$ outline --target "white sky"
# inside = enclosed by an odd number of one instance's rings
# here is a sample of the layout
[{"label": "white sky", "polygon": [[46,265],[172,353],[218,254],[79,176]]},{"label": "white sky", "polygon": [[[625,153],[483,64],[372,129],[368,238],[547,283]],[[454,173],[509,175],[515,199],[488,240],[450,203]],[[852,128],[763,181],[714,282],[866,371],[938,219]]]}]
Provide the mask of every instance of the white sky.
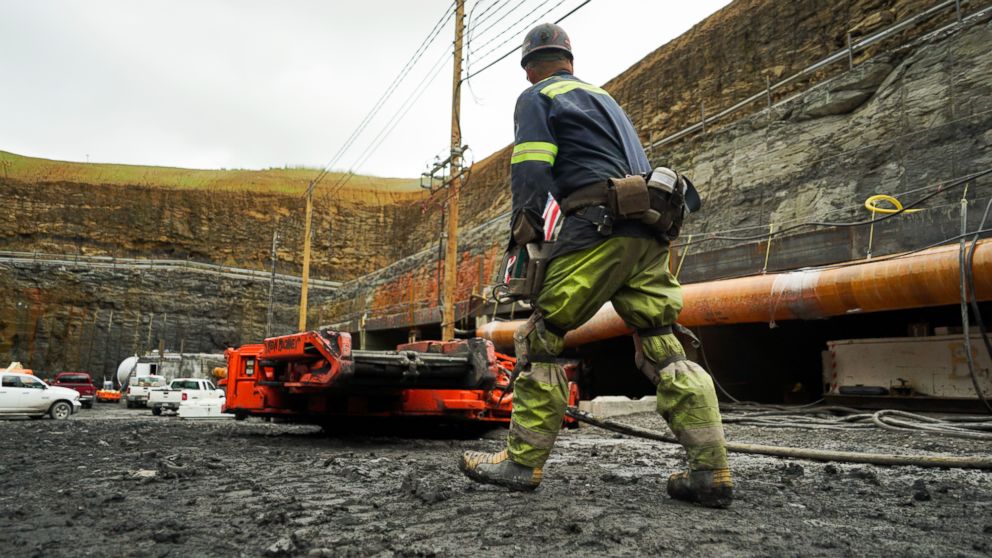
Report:
[{"label": "white sky", "polygon": [[[4,0],[0,16],[0,150],[53,159],[209,168],[262,168],[287,165],[324,166],[347,140],[451,4],[451,0],[280,1],[188,0]],[[380,112],[333,168],[383,176],[418,176],[437,155],[446,156],[450,139],[451,55],[453,24],[450,20]],[[724,5],[728,0],[594,0],[561,23],[572,38],[577,76],[596,85],[604,83]],[[462,140],[473,149],[468,160],[480,160],[512,142],[512,110],[517,95],[527,86],[517,52],[471,80],[462,92]],[[466,0],[477,22],[471,42],[470,70],[492,58],[518,45],[537,17],[558,6],[538,21],[553,21],[582,2],[574,0]],[[437,76],[383,142],[373,140],[415,95],[416,87],[442,59]]]}]

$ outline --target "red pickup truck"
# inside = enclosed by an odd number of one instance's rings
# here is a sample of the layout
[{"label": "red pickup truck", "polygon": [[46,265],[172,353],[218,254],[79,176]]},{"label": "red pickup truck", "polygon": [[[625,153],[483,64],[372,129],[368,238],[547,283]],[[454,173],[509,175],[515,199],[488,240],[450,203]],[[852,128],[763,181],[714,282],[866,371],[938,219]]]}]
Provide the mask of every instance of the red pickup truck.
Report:
[{"label": "red pickup truck", "polygon": [[89,373],[83,372],[62,372],[57,374],[51,385],[63,387],[75,390],[80,394],[80,402],[84,408],[92,408],[95,400],[96,388]]}]

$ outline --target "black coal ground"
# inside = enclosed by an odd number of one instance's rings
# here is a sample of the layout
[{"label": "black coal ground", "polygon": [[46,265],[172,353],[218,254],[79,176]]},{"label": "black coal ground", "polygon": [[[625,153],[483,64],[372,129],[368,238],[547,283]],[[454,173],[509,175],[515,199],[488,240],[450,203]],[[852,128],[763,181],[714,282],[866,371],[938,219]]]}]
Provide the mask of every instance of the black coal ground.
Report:
[{"label": "black coal ground", "polygon": [[[0,552],[5,556],[532,556],[536,555],[787,556],[987,556],[992,555],[992,474],[987,472],[823,463],[741,455],[732,455],[738,498],[731,510],[710,510],[670,500],[664,493],[666,474],[683,466],[680,448],[589,429],[564,431],[539,491],[522,495],[474,484],[459,473],[455,461],[464,449],[498,450],[502,431],[468,439],[419,438],[378,435],[357,437],[327,436],[315,427],[250,421],[194,422],[102,405],[65,421],[8,420],[0,422]],[[734,440],[821,448],[891,452],[988,454],[988,444],[877,431],[845,433],[729,426],[727,435]],[[663,428],[656,415],[634,415],[622,420],[643,426]]]}]

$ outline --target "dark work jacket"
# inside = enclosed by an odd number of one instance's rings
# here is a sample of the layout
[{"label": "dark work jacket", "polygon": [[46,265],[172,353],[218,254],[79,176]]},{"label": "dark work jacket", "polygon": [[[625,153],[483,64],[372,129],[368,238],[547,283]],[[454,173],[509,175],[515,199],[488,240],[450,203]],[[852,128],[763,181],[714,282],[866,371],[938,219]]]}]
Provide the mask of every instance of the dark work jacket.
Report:
[{"label": "dark work jacket", "polygon": [[[583,82],[567,72],[561,71],[525,90],[518,98],[515,109],[515,141],[511,164],[512,221],[522,213],[534,224],[543,226],[543,214],[549,194],[560,203],[562,199],[582,187],[609,179],[648,172],[651,167],[629,118],[623,110],[605,90]],[[553,251],[553,257],[592,246],[607,238],[596,231],[594,224],[576,216],[568,216],[562,225]],[[614,224],[612,236],[653,237],[650,229],[635,220]]]}]

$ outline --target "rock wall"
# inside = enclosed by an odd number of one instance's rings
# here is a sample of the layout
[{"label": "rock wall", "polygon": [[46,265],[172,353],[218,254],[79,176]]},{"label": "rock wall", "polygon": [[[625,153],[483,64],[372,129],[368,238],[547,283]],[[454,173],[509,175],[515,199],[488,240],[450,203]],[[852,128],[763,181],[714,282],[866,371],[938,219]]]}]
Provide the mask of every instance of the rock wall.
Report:
[{"label": "rock wall", "polygon": [[[269,271],[273,230],[279,230],[277,271],[284,274],[300,274],[305,202],[298,172],[189,171],[108,165],[84,166],[0,154],[0,168],[0,251],[189,260]],[[0,367],[15,359],[45,372],[79,368],[98,374],[109,373],[121,358],[160,345],[172,351],[214,352],[264,338],[268,293],[268,282],[243,280],[192,271],[101,269],[80,265],[14,264],[0,258]],[[315,194],[311,278],[343,281],[376,270],[395,260],[392,237],[400,237],[418,215],[402,204],[424,198],[419,191],[389,189],[395,181],[373,181],[359,176],[356,187],[335,190],[333,179]],[[274,334],[296,330],[299,284],[279,284],[275,297]],[[324,291],[312,287],[310,325],[319,324]]]},{"label": "rock wall", "polygon": [[[153,186],[68,183],[64,182],[32,183],[0,178],[3,202],[0,206],[0,250],[155,258],[175,258],[264,270],[269,269],[273,230],[279,229],[278,271],[300,274],[305,201],[301,193],[215,190],[185,190]],[[322,279],[343,281],[385,266],[396,258],[391,238],[403,236],[417,216],[401,204],[424,197],[418,192],[396,192],[374,191],[357,194],[349,189],[333,196],[324,188],[315,195],[311,273]]]},{"label": "rock wall", "polygon": [[[930,192],[924,188],[990,167],[992,156],[988,148],[992,134],[992,56],[986,46],[992,41],[992,31],[987,20],[964,30],[923,40],[912,46],[879,56],[789,102],[693,140],[691,149],[671,149],[667,158],[675,168],[687,169],[704,191],[706,210],[697,215],[688,232],[702,233],[751,227],[747,231],[760,233],[773,223],[778,228],[809,220],[851,221],[870,217],[862,202],[875,193],[900,194],[904,203]],[[929,205],[958,203],[953,195],[939,198]]]},{"label": "rock wall", "polygon": [[[268,304],[268,282],[237,280],[214,275],[156,270],[94,269],[80,266],[0,262],[0,367],[11,361],[19,361],[27,367],[42,371],[83,370],[110,377],[119,362],[127,356],[158,348],[160,341],[167,350],[191,352],[221,352],[226,348],[264,339]],[[272,334],[286,334],[296,329],[299,286],[277,283],[274,293]],[[318,307],[327,291],[314,289],[309,295]],[[321,319],[316,312],[312,319]]]}]

